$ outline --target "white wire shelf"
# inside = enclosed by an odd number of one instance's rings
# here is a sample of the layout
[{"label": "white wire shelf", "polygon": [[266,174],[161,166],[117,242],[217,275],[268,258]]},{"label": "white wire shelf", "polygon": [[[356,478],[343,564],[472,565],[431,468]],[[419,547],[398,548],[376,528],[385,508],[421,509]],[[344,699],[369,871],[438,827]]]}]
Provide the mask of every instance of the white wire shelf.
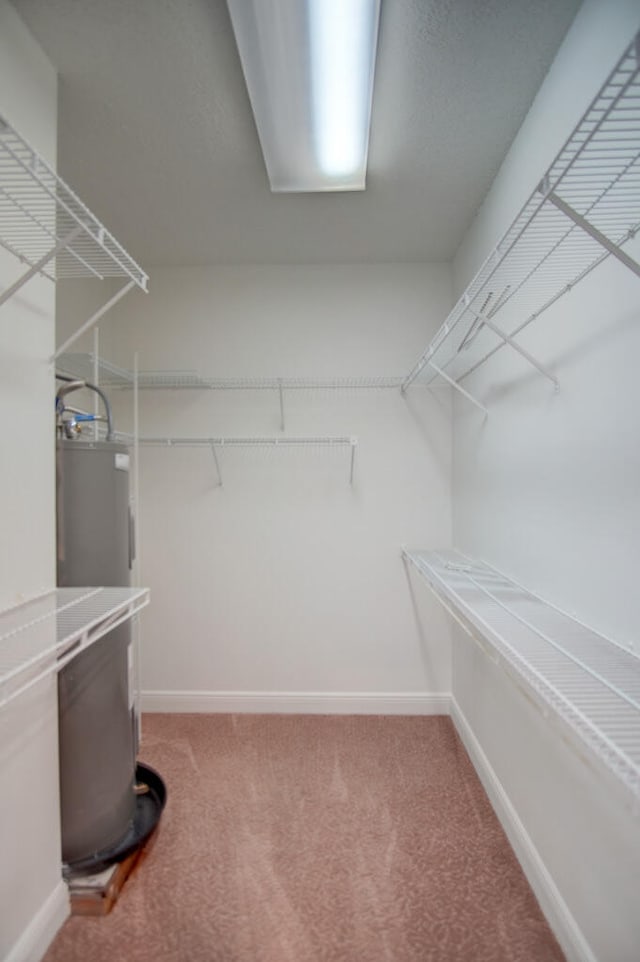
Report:
[{"label": "white wire shelf", "polygon": [[283,377],[248,378],[243,377],[229,378],[204,377],[196,372],[188,371],[149,371],[140,373],[139,384],[140,389],[198,389],[221,390],[304,390],[399,389],[403,381],[403,377],[347,377],[325,378]]},{"label": "white wire shelf", "polygon": [[[59,373],[92,382],[95,376],[94,357],[93,353],[63,353],[57,358],[56,368]],[[133,373],[98,356],[97,362],[98,378],[100,386],[108,388],[113,387],[133,387]]]},{"label": "white wire shelf", "polygon": [[445,370],[456,385],[507,344],[520,351],[539,371],[555,382],[553,374],[535,361],[513,338],[611,254],[639,275],[640,265],[623,250],[624,244],[636,234],[640,226],[640,33],[634,39],[535,190],[403,382],[403,391],[416,379],[429,383]]},{"label": "white wire shelf", "polygon": [[0,708],[17,697],[45,677],[58,671],[81,651],[93,644],[113,628],[131,618],[150,602],[148,588],[102,587],[91,588],[80,587],[55,589],[15,607],[0,612]]},{"label": "white wire shelf", "polygon": [[[218,455],[226,449],[252,448],[273,449],[302,449],[307,448],[324,449],[346,449],[349,453],[349,483],[354,484],[355,461],[358,442],[357,437],[335,436],[308,436],[302,437],[286,436],[270,437],[196,436],[192,437],[176,436],[172,437],[162,436],[141,436],[136,440],[139,447],[172,449],[201,448],[210,450],[215,464],[219,485],[222,486],[222,472]],[[131,433],[114,431],[112,440],[132,447],[136,444],[135,436]],[[101,422],[98,426],[99,438],[104,439],[106,428]],[[93,443],[93,437],[77,443]]]},{"label": "white wire shelf", "polygon": [[560,720],[581,747],[587,747],[609,771],[614,773],[633,794],[636,807],[640,801],[640,658],[532,594],[494,569],[454,551],[429,552],[404,550],[403,555],[423,576],[448,611],[488,653],[521,682],[545,714]]},{"label": "white wire shelf", "polygon": [[[254,378],[242,377],[208,377],[191,370],[161,371],[140,371],[138,375],[138,388],[148,390],[339,390],[382,389],[399,389],[405,379],[401,376],[342,377],[336,378],[273,377]],[[60,372],[87,379],[92,379],[94,368],[94,355],[90,353],[63,353],[58,359],[58,368]],[[98,369],[101,386],[108,387],[132,388],[134,383],[133,372],[98,357]]]},{"label": "white wire shelf", "polygon": [[46,270],[54,279],[90,276],[100,278],[125,276],[146,291],[148,276],[68,186],[6,120],[0,117],[0,216],[2,245],[31,267],[38,263],[60,245]]},{"label": "white wire shelf", "polygon": [[[357,439],[353,437],[334,437],[322,436],[300,437],[154,437],[144,436],[139,438],[139,444],[143,446],[182,447],[214,446],[222,448],[229,447],[356,447]],[[117,439],[131,436],[125,435],[116,435]]]},{"label": "white wire shelf", "polygon": [[[141,437],[138,442],[141,447],[188,448],[208,447],[213,457],[219,486],[223,485],[221,465],[218,454],[226,449],[243,448],[301,449],[306,448],[348,449],[349,453],[349,483],[353,486],[354,478],[356,453],[358,441],[356,437],[329,437],[325,436],[297,437],[279,437]],[[116,439],[128,443],[125,435],[116,435]]]}]

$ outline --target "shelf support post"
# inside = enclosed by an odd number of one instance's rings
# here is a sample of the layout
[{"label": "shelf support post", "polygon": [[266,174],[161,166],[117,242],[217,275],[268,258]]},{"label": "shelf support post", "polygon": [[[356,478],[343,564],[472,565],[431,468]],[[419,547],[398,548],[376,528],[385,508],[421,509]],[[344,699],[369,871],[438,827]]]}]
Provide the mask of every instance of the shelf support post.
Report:
[{"label": "shelf support post", "polygon": [[616,244],[602,233],[598,229],[554,192],[552,191],[545,195],[547,200],[623,264],[638,276],[640,276],[640,264],[632,258]]},{"label": "shelf support post", "polygon": [[[141,572],[140,545],[140,467],[139,408],[139,356],[137,350],[133,356],[133,370],[132,374],[133,388],[133,484],[132,499],[133,533],[133,580],[136,587],[140,587],[142,579]],[[140,619],[136,617],[132,622],[132,638],[135,682],[134,689],[134,706],[136,749],[138,751],[142,737],[141,684],[141,628]]]},{"label": "shelf support post", "polygon": [[452,387],[470,401],[474,405],[483,412],[485,416],[488,416],[488,409],[483,405],[442,369],[430,360],[426,364],[429,366]]},{"label": "shelf support post", "polygon": [[61,251],[84,229],[79,225],[63,238],[45,255],[36,262],[13,284],[0,294],[0,306],[8,300],[29,280],[43,269],[49,261],[53,259]]},{"label": "shelf support post", "polygon": [[[99,388],[99,329],[97,325],[93,331],[93,384]],[[94,391],[93,402],[95,419],[93,428],[94,432],[94,441],[98,441],[99,437],[98,422],[97,418],[100,412],[100,396]]]},{"label": "shelf support post", "polygon": [[557,390],[558,386],[558,379],[553,375],[511,336],[502,331],[494,322],[485,315],[478,312],[467,303],[467,309],[479,320],[497,335],[503,342],[507,344],[524,358],[545,377],[551,381]]},{"label": "shelf support post", "polygon": [[63,342],[56,350],[51,359],[53,363],[60,355],[66,351],[69,346],[83,334],[94,326],[100,318],[128,292],[135,285],[135,281],[131,280],[122,288],[99,309],[72,335]]}]

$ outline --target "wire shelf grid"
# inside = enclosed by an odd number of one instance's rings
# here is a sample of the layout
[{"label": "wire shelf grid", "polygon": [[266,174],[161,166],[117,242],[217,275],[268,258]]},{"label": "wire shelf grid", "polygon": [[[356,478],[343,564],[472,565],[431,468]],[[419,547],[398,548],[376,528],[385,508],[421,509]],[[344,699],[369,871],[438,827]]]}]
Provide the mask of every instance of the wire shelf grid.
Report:
[{"label": "wire shelf grid", "polygon": [[640,802],[640,658],[530,593],[495,570],[455,552],[404,551],[403,555],[425,578],[440,600],[486,650],[534,692],[544,713],[554,715],[619,778],[632,793],[636,803]]},{"label": "wire shelf grid", "polygon": [[402,384],[405,390],[415,379],[429,383],[438,375],[430,363],[447,371],[457,382],[468,376],[506,343],[476,315],[481,315],[500,323],[500,328],[513,338],[614,251],[638,274],[640,266],[621,250],[640,228],[640,65],[638,55],[639,34],[632,42],[545,175],[495,249],[487,259]]},{"label": "wire shelf grid", "polygon": [[221,390],[316,390],[363,389],[399,389],[403,380],[402,376],[392,377],[379,376],[367,377],[337,377],[333,378],[277,377],[249,378],[245,377],[227,378],[206,377],[192,371],[149,371],[140,373],[139,384],[140,389],[198,389]]},{"label": "wire shelf grid", "polygon": [[144,446],[177,447],[183,446],[190,447],[206,446],[227,447],[353,447],[357,445],[357,439],[353,437],[339,437],[321,436],[299,437],[286,436],[281,437],[156,437],[143,436],[139,438],[139,445]]},{"label": "wire shelf grid", "polygon": [[52,279],[93,276],[99,278],[126,276],[143,290],[147,289],[148,279],[147,275],[69,187],[7,121],[0,117],[0,244],[31,268],[56,250],[56,254],[42,271]]},{"label": "wire shelf grid", "polygon": [[[404,378],[400,376],[369,376],[324,378],[302,377],[209,377],[190,370],[164,370],[160,371],[140,371],[138,377],[138,388],[149,390],[329,390],[400,389]],[[63,353],[58,359],[58,368],[61,372],[88,379],[93,376],[94,355],[90,353]],[[109,387],[132,388],[134,383],[133,372],[98,357],[98,368],[101,386]]]},{"label": "wire shelf grid", "polygon": [[[90,353],[63,353],[57,358],[56,367],[58,372],[64,374],[91,382],[94,380],[94,355]],[[97,360],[99,384],[104,387],[131,387],[133,383],[133,373],[100,357]]]},{"label": "wire shelf grid", "polygon": [[108,587],[58,588],[0,613],[0,707],[4,706],[48,675],[55,673],[80,652],[104,636],[108,631],[132,617],[149,603],[149,590],[144,588]]}]

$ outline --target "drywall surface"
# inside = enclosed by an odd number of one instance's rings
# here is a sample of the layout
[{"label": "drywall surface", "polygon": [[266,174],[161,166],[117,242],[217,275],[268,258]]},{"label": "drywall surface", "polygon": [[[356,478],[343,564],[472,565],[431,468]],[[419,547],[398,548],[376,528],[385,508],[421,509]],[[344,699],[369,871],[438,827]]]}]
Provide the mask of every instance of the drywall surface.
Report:
[{"label": "drywall surface", "polygon": [[[637,441],[640,418],[639,391],[633,363],[640,344],[640,283],[639,278],[611,257],[525,330],[520,339],[524,347],[554,371],[561,385],[558,392],[507,346],[463,383],[490,408],[484,423],[462,398],[456,405],[454,472],[454,542],[471,553],[477,554],[624,643],[637,641],[640,607],[634,579],[640,560],[640,514],[637,509],[640,456]],[[538,157],[537,178],[551,159],[546,136],[560,114],[567,132],[573,126],[640,25],[640,9],[636,3],[588,3],[583,6],[512,149],[515,159]],[[459,257],[459,264],[479,261],[488,223],[501,221],[505,229],[510,201],[536,183],[529,166],[516,186],[517,170],[510,155]],[[637,240],[626,248],[637,256]],[[557,130],[551,142],[564,139]]]},{"label": "drywall surface", "polygon": [[[12,412],[3,431],[3,470],[0,474],[0,501],[3,506],[3,550],[0,554],[0,608],[55,584],[53,455],[54,449],[51,414],[53,406],[53,375],[48,360],[53,351],[54,331],[55,289],[50,281],[36,277],[1,307],[0,338],[0,380],[4,411]],[[56,78],[53,69],[9,3],[0,5],[0,112],[51,164],[56,162]],[[0,279],[3,289],[21,276],[26,266],[2,249],[0,263]]]},{"label": "drywall surface", "polygon": [[[48,361],[54,346],[54,288],[50,281],[35,278],[0,309],[0,397],[5,416],[2,435],[3,467],[0,477],[0,502],[2,506],[2,550],[0,554],[0,609],[55,585],[55,546],[53,400],[53,375]],[[44,949],[66,909],[61,893],[57,750],[57,688],[54,679],[49,679],[2,710],[0,732],[0,852],[0,957],[18,961]],[[7,0],[0,0],[0,112],[54,165],[56,153],[56,74]],[[0,284],[6,288],[26,268],[3,250],[0,262]]]},{"label": "drywall surface", "polygon": [[[455,401],[453,490],[454,500],[454,544],[471,555],[482,558],[592,626],[637,651],[640,604],[636,584],[640,563],[640,447],[640,392],[634,361],[640,349],[640,279],[611,257],[518,336],[523,346],[557,375],[559,392],[506,346],[463,383],[490,411],[485,421],[461,399]],[[565,745],[550,741],[544,727],[532,720],[528,704],[514,696],[506,679],[496,674],[484,658],[468,654],[469,642],[456,644],[452,692],[598,960],[628,962],[637,957],[638,914],[627,898],[640,882],[637,818],[616,802],[607,784],[583,770],[585,764]],[[640,25],[638,3],[586,3],[582,8],[456,262],[458,282],[466,282],[518,210]],[[640,259],[638,239],[627,250]]]},{"label": "drywall surface", "polygon": [[[488,757],[494,776],[498,778],[555,886],[555,891],[541,872],[528,875],[570,962],[637,962],[640,940],[640,919],[638,913],[638,893],[640,885],[640,836],[637,813],[633,814],[628,795],[564,742],[562,728],[555,728],[486,655],[456,625],[453,639],[454,697],[474,735]],[[507,820],[506,828],[513,830],[515,826]],[[516,843],[522,840],[516,828]]]},{"label": "drywall surface", "polygon": [[505,158],[486,198],[457,252],[453,263],[455,292],[459,294],[495,246],[538,184],[580,118],[589,106],[604,80],[640,26],[640,16],[637,0],[585,0],[582,5],[524,121]]},{"label": "drywall surface", "polygon": [[[450,654],[446,621],[429,598],[414,598],[400,556],[401,544],[440,546],[450,541],[450,399],[447,387],[433,393],[418,387],[404,398],[398,390],[284,390],[284,432],[278,391],[142,391],[140,397],[140,428],[142,435],[179,436],[276,437],[353,436],[358,439],[353,480],[350,485],[351,448],[217,448],[222,485],[210,449],[143,449],[141,455],[141,580],[152,588],[152,605],[143,619],[142,688],[151,692],[329,693],[338,697],[351,693],[441,693],[450,690]],[[133,294],[117,312],[118,361],[130,365],[133,350],[139,351],[141,368],[197,369],[202,375],[222,377],[345,377],[402,375],[450,306],[450,272],[445,265],[273,267],[155,270],[148,296]]]}]

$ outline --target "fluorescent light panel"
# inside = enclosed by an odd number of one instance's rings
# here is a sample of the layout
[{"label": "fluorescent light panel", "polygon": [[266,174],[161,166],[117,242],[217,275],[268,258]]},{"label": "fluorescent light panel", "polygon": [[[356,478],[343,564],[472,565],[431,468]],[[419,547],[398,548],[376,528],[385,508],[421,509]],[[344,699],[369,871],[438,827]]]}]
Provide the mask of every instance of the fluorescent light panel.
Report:
[{"label": "fluorescent light panel", "polygon": [[277,192],[359,190],[365,189],[366,168],[380,0],[227,0],[271,188]]}]

